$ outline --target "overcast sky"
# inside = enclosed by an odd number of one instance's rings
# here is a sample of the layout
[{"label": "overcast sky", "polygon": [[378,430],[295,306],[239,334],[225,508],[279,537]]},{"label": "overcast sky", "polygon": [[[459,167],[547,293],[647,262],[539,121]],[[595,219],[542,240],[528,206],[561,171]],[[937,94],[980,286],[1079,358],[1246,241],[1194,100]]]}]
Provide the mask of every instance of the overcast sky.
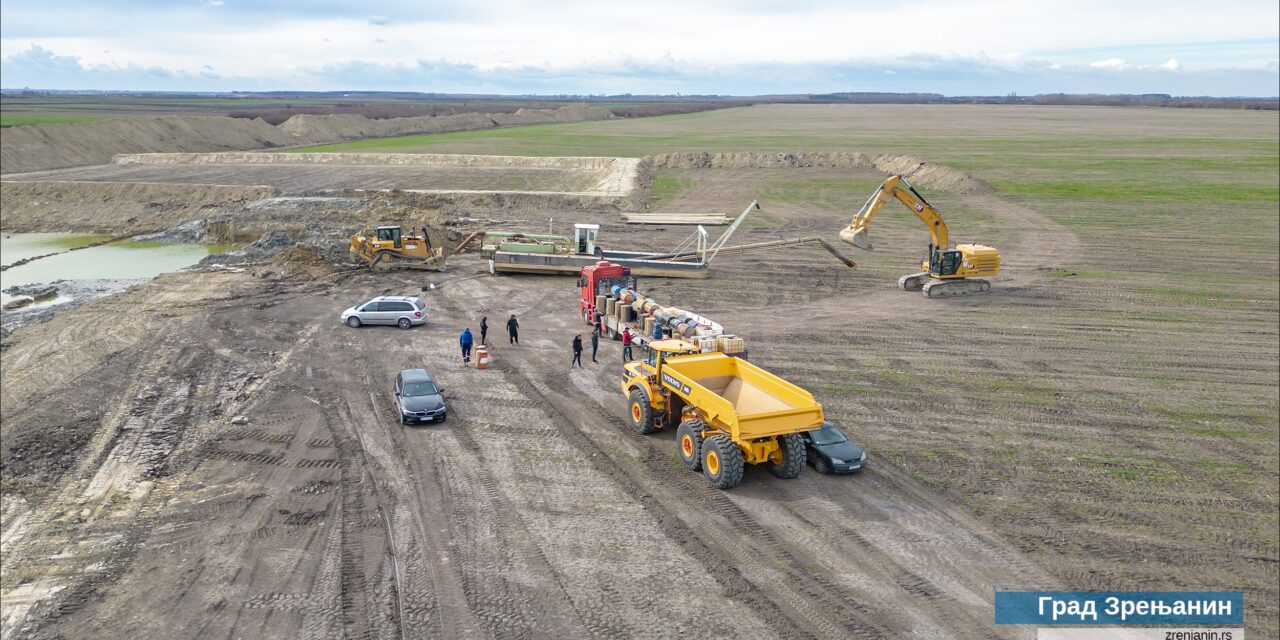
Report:
[{"label": "overcast sky", "polygon": [[1115,0],[999,0],[884,2],[820,0],[653,0],[631,3],[603,0],[545,0],[527,3],[490,0],[298,0],[62,1],[0,0],[0,85],[6,88],[182,90],[385,90],[476,93],[609,94],[715,93],[736,95],[852,91],[920,91],[952,95],[1067,92],[1280,96],[1280,4],[1275,0],[1164,0],[1156,3]]}]

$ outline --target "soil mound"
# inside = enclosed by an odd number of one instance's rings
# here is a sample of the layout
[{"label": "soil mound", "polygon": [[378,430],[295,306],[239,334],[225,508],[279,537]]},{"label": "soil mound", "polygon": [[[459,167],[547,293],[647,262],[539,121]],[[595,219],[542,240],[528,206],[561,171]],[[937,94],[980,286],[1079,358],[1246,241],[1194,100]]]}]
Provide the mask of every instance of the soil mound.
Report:
[{"label": "soil mound", "polygon": [[371,119],[361,115],[296,115],[276,127],[262,120],[213,116],[169,116],[153,118],[124,118],[85,123],[17,126],[0,130],[0,172],[8,174],[85,165],[106,164],[115,154],[236,151],[337,142],[358,139],[472,130],[508,126],[607,119],[615,117],[610,110],[602,107],[567,106],[556,109],[522,109],[513,114],[467,114],[379,119]]},{"label": "soil mound", "polygon": [[15,173],[74,166],[108,163],[114,154],[126,153],[212,151],[268,148],[297,144],[294,138],[286,132],[259,119],[254,120],[209,116],[204,117],[164,116],[166,117],[114,119],[88,123],[78,123],[20,126],[0,129],[0,172]]},{"label": "soil mound", "polygon": [[22,182],[0,181],[0,200],[4,202],[3,220],[4,230],[8,232],[41,231],[64,229],[111,234],[137,234],[161,231],[185,221],[241,210],[247,203],[279,195],[273,187],[146,183],[64,182]]},{"label": "soil mound", "polygon": [[906,155],[870,155],[857,152],[767,153],[739,152],[714,153],[702,152],[682,152],[655,155],[647,158],[653,168],[793,168],[816,167],[839,168],[872,168],[886,173],[907,175],[913,183],[927,188],[958,193],[989,193],[994,191],[989,184],[963,171],[940,165],[923,164],[922,160]]}]

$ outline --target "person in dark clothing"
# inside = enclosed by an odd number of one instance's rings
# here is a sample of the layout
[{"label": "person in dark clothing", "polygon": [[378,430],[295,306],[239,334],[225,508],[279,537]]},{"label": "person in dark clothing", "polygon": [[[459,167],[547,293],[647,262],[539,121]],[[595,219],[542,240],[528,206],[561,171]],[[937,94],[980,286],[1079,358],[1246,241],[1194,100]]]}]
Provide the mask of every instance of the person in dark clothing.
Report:
[{"label": "person in dark clothing", "polygon": [[468,326],[460,335],[460,344],[462,355],[464,365],[470,362],[470,357],[473,344],[473,336]]},{"label": "person in dark clothing", "polygon": [[517,345],[519,344],[518,332],[519,324],[514,314],[512,314],[506,324],[509,336],[509,340],[510,344]]},{"label": "person in dark clothing", "polygon": [[633,359],[632,350],[632,335],[629,328],[624,328],[622,335],[622,355],[624,363],[628,362]]},{"label": "person in dark clothing", "polygon": [[599,342],[599,337],[600,333],[598,328],[593,331],[591,337],[592,353],[591,360],[593,363],[597,363],[596,355],[598,350]]},{"label": "person in dark clothing", "polygon": [[580,368],[583,366],[581,362],[581,356],[583,349],[581,334],[576,334],[572,342],[573,359],[570,365],[577,364]]},{"label": "person in dark clothing", "polygon": [[480,340],[479,344],[483,345],[487,344],[487,331],[488,327],[487,320],[487,316],[482,316],[479,327],[480,329]]}]

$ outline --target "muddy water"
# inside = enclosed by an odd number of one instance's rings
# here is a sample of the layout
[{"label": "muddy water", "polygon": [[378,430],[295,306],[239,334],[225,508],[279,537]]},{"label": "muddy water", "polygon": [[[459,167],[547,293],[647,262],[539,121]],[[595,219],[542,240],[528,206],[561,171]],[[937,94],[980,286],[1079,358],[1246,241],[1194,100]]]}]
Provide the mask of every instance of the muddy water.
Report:
[{"label": "muddy water", "polygon": [[[28,234],[6,234],[0,238],[0,262],[9,265],[24,259],[53,253],[66,252],[0,271],[0,290],[17,285],[48,283],[58,280],[79,280],[102,279],[125,280],[144,279],[192,265],[207,256],[233,248],[225,245],[171,244],[151,241],[143,242],[122,241],[71,251],[66,250],[105,240],[106,236],[56,233],[32,233]],[[0,305],[11,299],[10,295],[0,293]]]}]

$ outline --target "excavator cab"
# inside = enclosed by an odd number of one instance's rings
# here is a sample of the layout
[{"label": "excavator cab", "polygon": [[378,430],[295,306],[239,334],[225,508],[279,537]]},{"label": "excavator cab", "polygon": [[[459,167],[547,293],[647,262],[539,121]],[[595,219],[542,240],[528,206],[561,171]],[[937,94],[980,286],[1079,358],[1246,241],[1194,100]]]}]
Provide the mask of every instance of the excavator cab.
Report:
[{"label": "excavator cab", "polygon": [[935,248],[932,252],[930,257],[929,268],[930,275],[937,276],[951,276],[956,274],[963,261],[963,255],[961,251],[954,249],[942,249],[940,250]]},{"label": "excavator cab", "polygon": [[392,242],[395,249],[402,249],[402,234],[401,227],[397,226],[389,226],[385,227],[377,227],[376,232],[377,240],[381,242]]}]

